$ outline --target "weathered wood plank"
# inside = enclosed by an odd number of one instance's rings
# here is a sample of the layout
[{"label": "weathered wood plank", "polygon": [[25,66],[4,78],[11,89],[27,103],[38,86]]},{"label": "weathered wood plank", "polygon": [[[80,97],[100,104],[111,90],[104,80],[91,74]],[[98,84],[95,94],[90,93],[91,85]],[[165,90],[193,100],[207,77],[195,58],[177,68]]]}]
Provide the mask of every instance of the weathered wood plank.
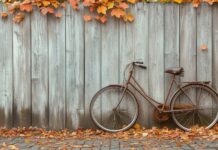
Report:
[{"label": "weathered wood plank", "polygon": [[196,80],[196,36],[196,28],[197,30],[196,22],[196,9],[192,9],[194,8],[189,4],[185,4],[180,6],[180,67],[181,65],[184,69],[185,73],[183,78],[180,79],[183,81],[192,81]]},{"label": "weathered wood plank", "polygon": [[32,120],[32,126],[35,126],[44,128],[48,128],[48,122],[49,114],[48,107],[49,109],[48,102],[48,92],[49,88],[48,81],[48,67],[49,69],[48,63],[49,59],[48,58],[48,35],[47,30],[48,32],[47,21],[47,16],[44,16],[39,13],[41,12],[36,11],[35,12],[31,14],[31,34],[32,56],[32,63],[31,67],[32,71]]},{"label": "weathered wood plank", "polygon": [[[0,126],[8,127],[12,127],[13,119],[12,120],[13,114],[13,66],[13,46],[12,39],[13,31],[12,29],[13,25],[12,25],[10,20],[11,18],[7,19],[9,20],[0,20],[0,28],[3,30],[0,30],[0,37],[1,41],[0,48]],[[6,10],[1,4],[0,7],[0,12],[4,11]]]},{"label": "weathered wood plank", "polygon": [[[134,8],[132,11],[134,13],[135,19],[134,23],[133,24],[134,33],[133,38],[133,42],[135,54],[135,60],[141,59],[144,63],[144,65],[148,66],[148,38],[149,40],[148,33],[148,5],[144,3],[138,3]],[[151,114],[150,114],[148,110],[149,108],[149,103],[141,96],[139,95],[137,96],[138,100],[140,113],[139,116],[138,121],[140,124],[140,125],[148,127],[149,126],[148,119],[150,119]],[[138,68],[137,67],[135,76],[138,81],[145,91],[147,94],[148,92],[148,70]]]},{"label": "weathered wood plank", "polygon": [[[118,84],[119,82],[119,26],[118,21],[113,19],[101,28],[102,36],[101,42],[102,44],[102,54],[101,59],[102,57],[101,66],[101,81],[102,87],[104,87],[110,84]],[[108,118],[111,114],[111,109],[113,109],[118,103],[118,102],[114,104],[114,96],[115,95],[112,94],[108,95],[107,99],[102,99],[102,106],[101,110],[102,114],[102,122],[104,123],[108,123],[107,117]]]},{"label": "weathered wood plank", "polygon": [[[212,7],[207,4],[203,3],[197,10],[197,80],[200,81],[212,81]],[[206,50],[202,50],[201,47],[203,45],[207,45],[208,49]]]},{"label": "weathered wood plank", "polygon": [[31,28],[30,15],[26,13],[25,20],[19,24],[13,24],[13,56],[14,88],[14,126],[29,126],[31,123],[31,61],[30,63],[31,57],[31,41],[30,26]]},{"label": "weathered wood plank", "polygon": [[213,73],[213,80],[212,78],[213,83],[213,87],[218,91],[218,56],[217,58],[218,54],[218,7],[213,7],[213,16],[212,16],[213,21],[212,28],[213,26],[212,30],[213,34],[212,38],[213,42],[212,44],[213,44],[212,48],[213,46],[213,52],[212,50],[213,56],[212,54],[213,63],[212,61],[213,65],[212,63],[213,69],[212,67]]},{"label": "weathered wood plank", "polygon": [[100,90],[101,86],[101,53],[102,49],[101,44],[101,24],[97,23],[99,22],[92,21],[94,22],[89,22],[85,23],[85,117],[83,122],[84,124],[83,126],[87,128],[96,127],[93,123],[90,117],[89,108],[90,103],[92,98],[97,91]]},{"label": "weathered wood plank", "polygon": [[[165,25],[164,31],[165,29],[164,42],[164,50],[165,48],[164,55],[165,62],[164,65],[165,69],[167,69],[173,67],[179,67],[180,63],[179,58],[179,51],[180,53],[179,44],[179,5],[175,4],[170,4],[172,5],[166,5],[165,8]],[[168,74],[165,74],[165,98],[167,97],[168,89],[169,91],[170,82],[172,78],[172,75]],[[172,90],[176,91],[176,89],[175,85]],[[174,92],[172,92],[169,97],[171,97],[173,93]]]},{"label": "weathered wood plank", "polygon": [[66,11],[62,10],[63,16],[60,20],[52,16],[48,16],[48,22],[49,50],[49,128],[52,129],[61,129],[65,128],[65,75],[65,12]]},{"label": "weathered wood plank", "polygon": [[66,127],[72,129],[76,129],[80,127],[84,117],[84,72],[85,74],[84,67],[84,51],[84,37],[84,22],[82,18],[82,14],[83,10],[80,10],[80,12],[77,12],[73,11],[71,7],[67,7],[66,14],[66,68],[66,116],[67,114],[66,121]]},{"label": "weathered wood plank", "polygon": [[[163,102],[164,98],[164,6],[161,4],[157,4],[151,3],[153,4],[149,4],[149,69],[148,67],[149,73],[149,95],[159,102]],[[152,125],[155,124],[154,123],[152,119],[149,120],[151,126]],[[153,112],[153,110],[151,106],[150,108],[150,114],[154,113]]]}]

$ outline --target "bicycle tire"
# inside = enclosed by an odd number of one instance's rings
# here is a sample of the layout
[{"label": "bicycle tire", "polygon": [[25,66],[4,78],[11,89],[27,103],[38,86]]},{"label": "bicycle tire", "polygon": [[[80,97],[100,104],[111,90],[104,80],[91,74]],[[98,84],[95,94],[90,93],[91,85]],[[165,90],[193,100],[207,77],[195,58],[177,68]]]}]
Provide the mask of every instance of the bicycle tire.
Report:
[{"label": "bicycle tire", "polygon": [[[125,87],[124,87],[120,85],[111,85],[106,87],[105,87],[98,91],[94,96],[91,101],[90,106],[90,114],[93,121],[99,128],[105,131],[112,132],[116,132],[123,131],[127,130],[133,126],[136,121],[138,117],[138,103],[134,94],[128,89],[127,88],[124,94]],[[115,109],[117,105],[119,102],[120,96],[121,98],[123,93],[123,98],[119,106]]]},{"label": "bicycle tire", "polygon": [[[183,87],[176,92],[171,101],[171,105],[170,107],[173,112],[171,113],[174,121],[180,128],[186,131],[190,131],[193,126],[202,126],[208,129],[212,127],[215,125],[218,119],[218,96],[216,92],[213,89],[206,85],[202,84],[190,84]],[[187,109],[184,112],[180,111],[182,109]],[[204,99],[202,98],[206,98],[206,102]],[[175,110],[180,110],[176,112]],[[204,96],[207,95],[209,96]]]}]

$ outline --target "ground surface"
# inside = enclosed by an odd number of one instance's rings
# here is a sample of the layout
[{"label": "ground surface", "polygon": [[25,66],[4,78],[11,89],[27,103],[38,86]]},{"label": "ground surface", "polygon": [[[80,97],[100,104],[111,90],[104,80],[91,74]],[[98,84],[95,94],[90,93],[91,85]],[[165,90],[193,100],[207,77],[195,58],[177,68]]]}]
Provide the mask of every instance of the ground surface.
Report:
[{"label": "ground surface", "polygon": [[193,149],[200,150],[218,150],[218,126],[216,125],[213,129],[209,130],[197,127],[192,130],[192,132],[185,132],[178,129],[173,129],[175,130],[165,128],[161,129],[153,128],[148,130],[139,128],[133,129],[128,130],[130,131],[115,133],[110,133],[104,132],[100,130],[83,130],[71,131],[67,130],[57,131],[47,131],[43,129],[33,128],[24,128],[4,129],[0,129],[0,150],[8,150],[6,149],[19,150],[17,149],[25,150],[29,149],[36,150],[45,150],[49,149],[53,150],[71,150],[69,149],[83,150],[133,150],[137,149],[142,150],[172,150],[176,149],[180,150],[189,150]]},{"label": "ground surface", "polygon": [[[90,139],[84,140],[78,140],[66,139],[62,140],[52,139],[46,140],[40,139],[42,140],[36,139],[28,139],[28,141],[24,138],[1,138],[0,141],[2,146],[3,143],[7,143],[7,148],[9,149],[13,149],[13,148],[14,147],[9,145],[15,145],[14,149],[18,148],[18,149],[27,150],[32,149],[30,150],[45,149],[76,149],[87,150],[91,149],[96,150],[110,150],[108,149],[115,150],[132,150],[137,149],[141,150],[145,149],[152,150],[152,149],[157,150],[172,150],[176,149],[180,150],[190,150],[194,149],[199,150],[203,149],[208,150],[217,150],[218,148],[218,141],[196,140],[193,141],[189,143],[181,143],[175,140],[165,140],[149,138],[139,139],[130,139],[125,141],[118,139],[115,138],[111,139],[97,139],[99,138],[88,140]],[[42,143],[45,142],[44,144]]]}]

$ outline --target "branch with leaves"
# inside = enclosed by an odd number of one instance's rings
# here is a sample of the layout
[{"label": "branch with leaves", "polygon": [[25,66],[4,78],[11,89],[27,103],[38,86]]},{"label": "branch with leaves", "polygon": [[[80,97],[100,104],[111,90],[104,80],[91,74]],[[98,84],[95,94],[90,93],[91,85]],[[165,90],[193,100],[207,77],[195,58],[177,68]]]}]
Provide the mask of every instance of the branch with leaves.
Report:
[{"label": "branch with leaves", "polygon": [[[129,10],[129,6],[132,4],[135,4],[139,2],[142,2],[141,0],[82,0],[84,1],[76,0],[68,0],[66,1],[58,0],[7,0],[0,0],[0,5],[1,3],[6,6],[8,11],[6,12],[2,12],[1,11],[0,16],[2,19],[6,19],[9,15],[13,15],[13,20],[15,23],[19,23],[24,20],[25,16],[25,13],[29,13],[32,12],[34,7],[38,8],[40,12],[44,15],[51,14],[58,18],[60,18],[62,15],[60,8],[65,9],[67,4],[70,4],[75,11],[79,11],[81,6],[82,7],[87,8],[89,13],[88,13],[83,16],[83,19],[86,21],[96,20],[102,23],[106,23],[108,19],[108,17],[114,17],[122,20],[126,22],[132,22],[134,21],[134,17]],[[160,0],[161,3],[172,2],[177,3],[192,2],[194,7],[198,7],[199,6],[201,2],[206,2],[212,5],[213,3],[218,2],[218,0],[202,0],[204,1],[198,0]],[[155,0],[148,1],[150,0],[145,0],[144,2],[159,2]]]}]

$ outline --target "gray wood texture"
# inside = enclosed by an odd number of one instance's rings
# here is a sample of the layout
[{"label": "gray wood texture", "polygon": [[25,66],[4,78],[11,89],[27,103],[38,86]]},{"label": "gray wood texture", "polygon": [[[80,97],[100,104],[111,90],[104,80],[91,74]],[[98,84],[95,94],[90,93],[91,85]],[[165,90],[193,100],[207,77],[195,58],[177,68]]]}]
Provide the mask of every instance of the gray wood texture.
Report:
[{"label": "gray wood texture", "polygon": [[14,84],[13,88],[14,94],[13,110],[14,116],[14,126],[27,126],[31,125],[31,115],[32,109],[31,100],[32,102],[31,95],[31,64],[31,22],[30,15],[26,13],[25,20],[19,24],[13,24],[13,76]]},{"label": "gray wood texture", "polygon": [[[12,127],[13,119],[13,71],[13,39],[12,41],[13,35],[13,25],[10,20],[2,20],[4,21],[0,21],[0,28],[3,29],[4,27],[4,30],[0,30],[0,37],[1,41],[0,48],[0,95],[0,126],[7,127]],[[2,6],[0,6],[0,11],[4,11],[7,9]]]},{"label": "gray wood texture", "polygon": [[[90,117],[89,110],[89,105],[92,98],[99,89],[109,84],[122,84],[123,78],[123,72],[126,64],[134,60],[143,60],[148,69],[144,70],[137,67],[135,74],[136,78],[148,94],[159,102],[163,102],[169,86],[170,75],[163,73],[166,68],[182,66],[185,71],[184,77],[178,77],[177,80],[185,81],[206,80],[213,81],[213,86],[218,90],[218,20],[218,10],[217,6],[210,6],[206,4],[201,5],[198,9],[193,8],[191,4],[185,4],[179,5],[175,4],[143,3],[138,3],[130,8],[135,17],[134,23],[125,23],[116,19],[110,19],[108,23],[103,25],[95,21],[85,23],[82,18],[85,10],[74,11],[69,7],[62,11],[63,17],[59,19],[49,15],[44,17],[36,11],[31,14],[27,14],[24,21],[20,24],[16,24],[12,23],[11,18],[4,20],[0,19],[0,32],[0,126],[12,127],[13,126],[34,126],[58,130],[65,128],[73,129],[82,128],[96,128]],[[152,116],[154,108],[133,90],[137,97],[139,105],[140,113],[137,122],[145,127],[150,127],[158,124],[152,120]],[[201,50],[201,45],[205,45],[209,48],[205,51]],[[0,11],[6,10],[1,5]],[[109,102],[104,102],[103,105],[109,105]],[[99,104],[99,111],[103,111]],[[127,111],[132,111],[126,106]]]},{"label": "gray wood texture", "polygon": [[36,13],[32,13],[31,16],[31,46],[32,50],[31,57],[31,67],[32,73],[31,71],[32,87],[32,125],[44,128],[48,128],[48,120],[49,114],[48,116],[49,108],[49,71],[49,62],[48,56],[49,58],[48,39],[48,27],[47,16],[44,16],[39,13],[41,12],[36,11]]}]

